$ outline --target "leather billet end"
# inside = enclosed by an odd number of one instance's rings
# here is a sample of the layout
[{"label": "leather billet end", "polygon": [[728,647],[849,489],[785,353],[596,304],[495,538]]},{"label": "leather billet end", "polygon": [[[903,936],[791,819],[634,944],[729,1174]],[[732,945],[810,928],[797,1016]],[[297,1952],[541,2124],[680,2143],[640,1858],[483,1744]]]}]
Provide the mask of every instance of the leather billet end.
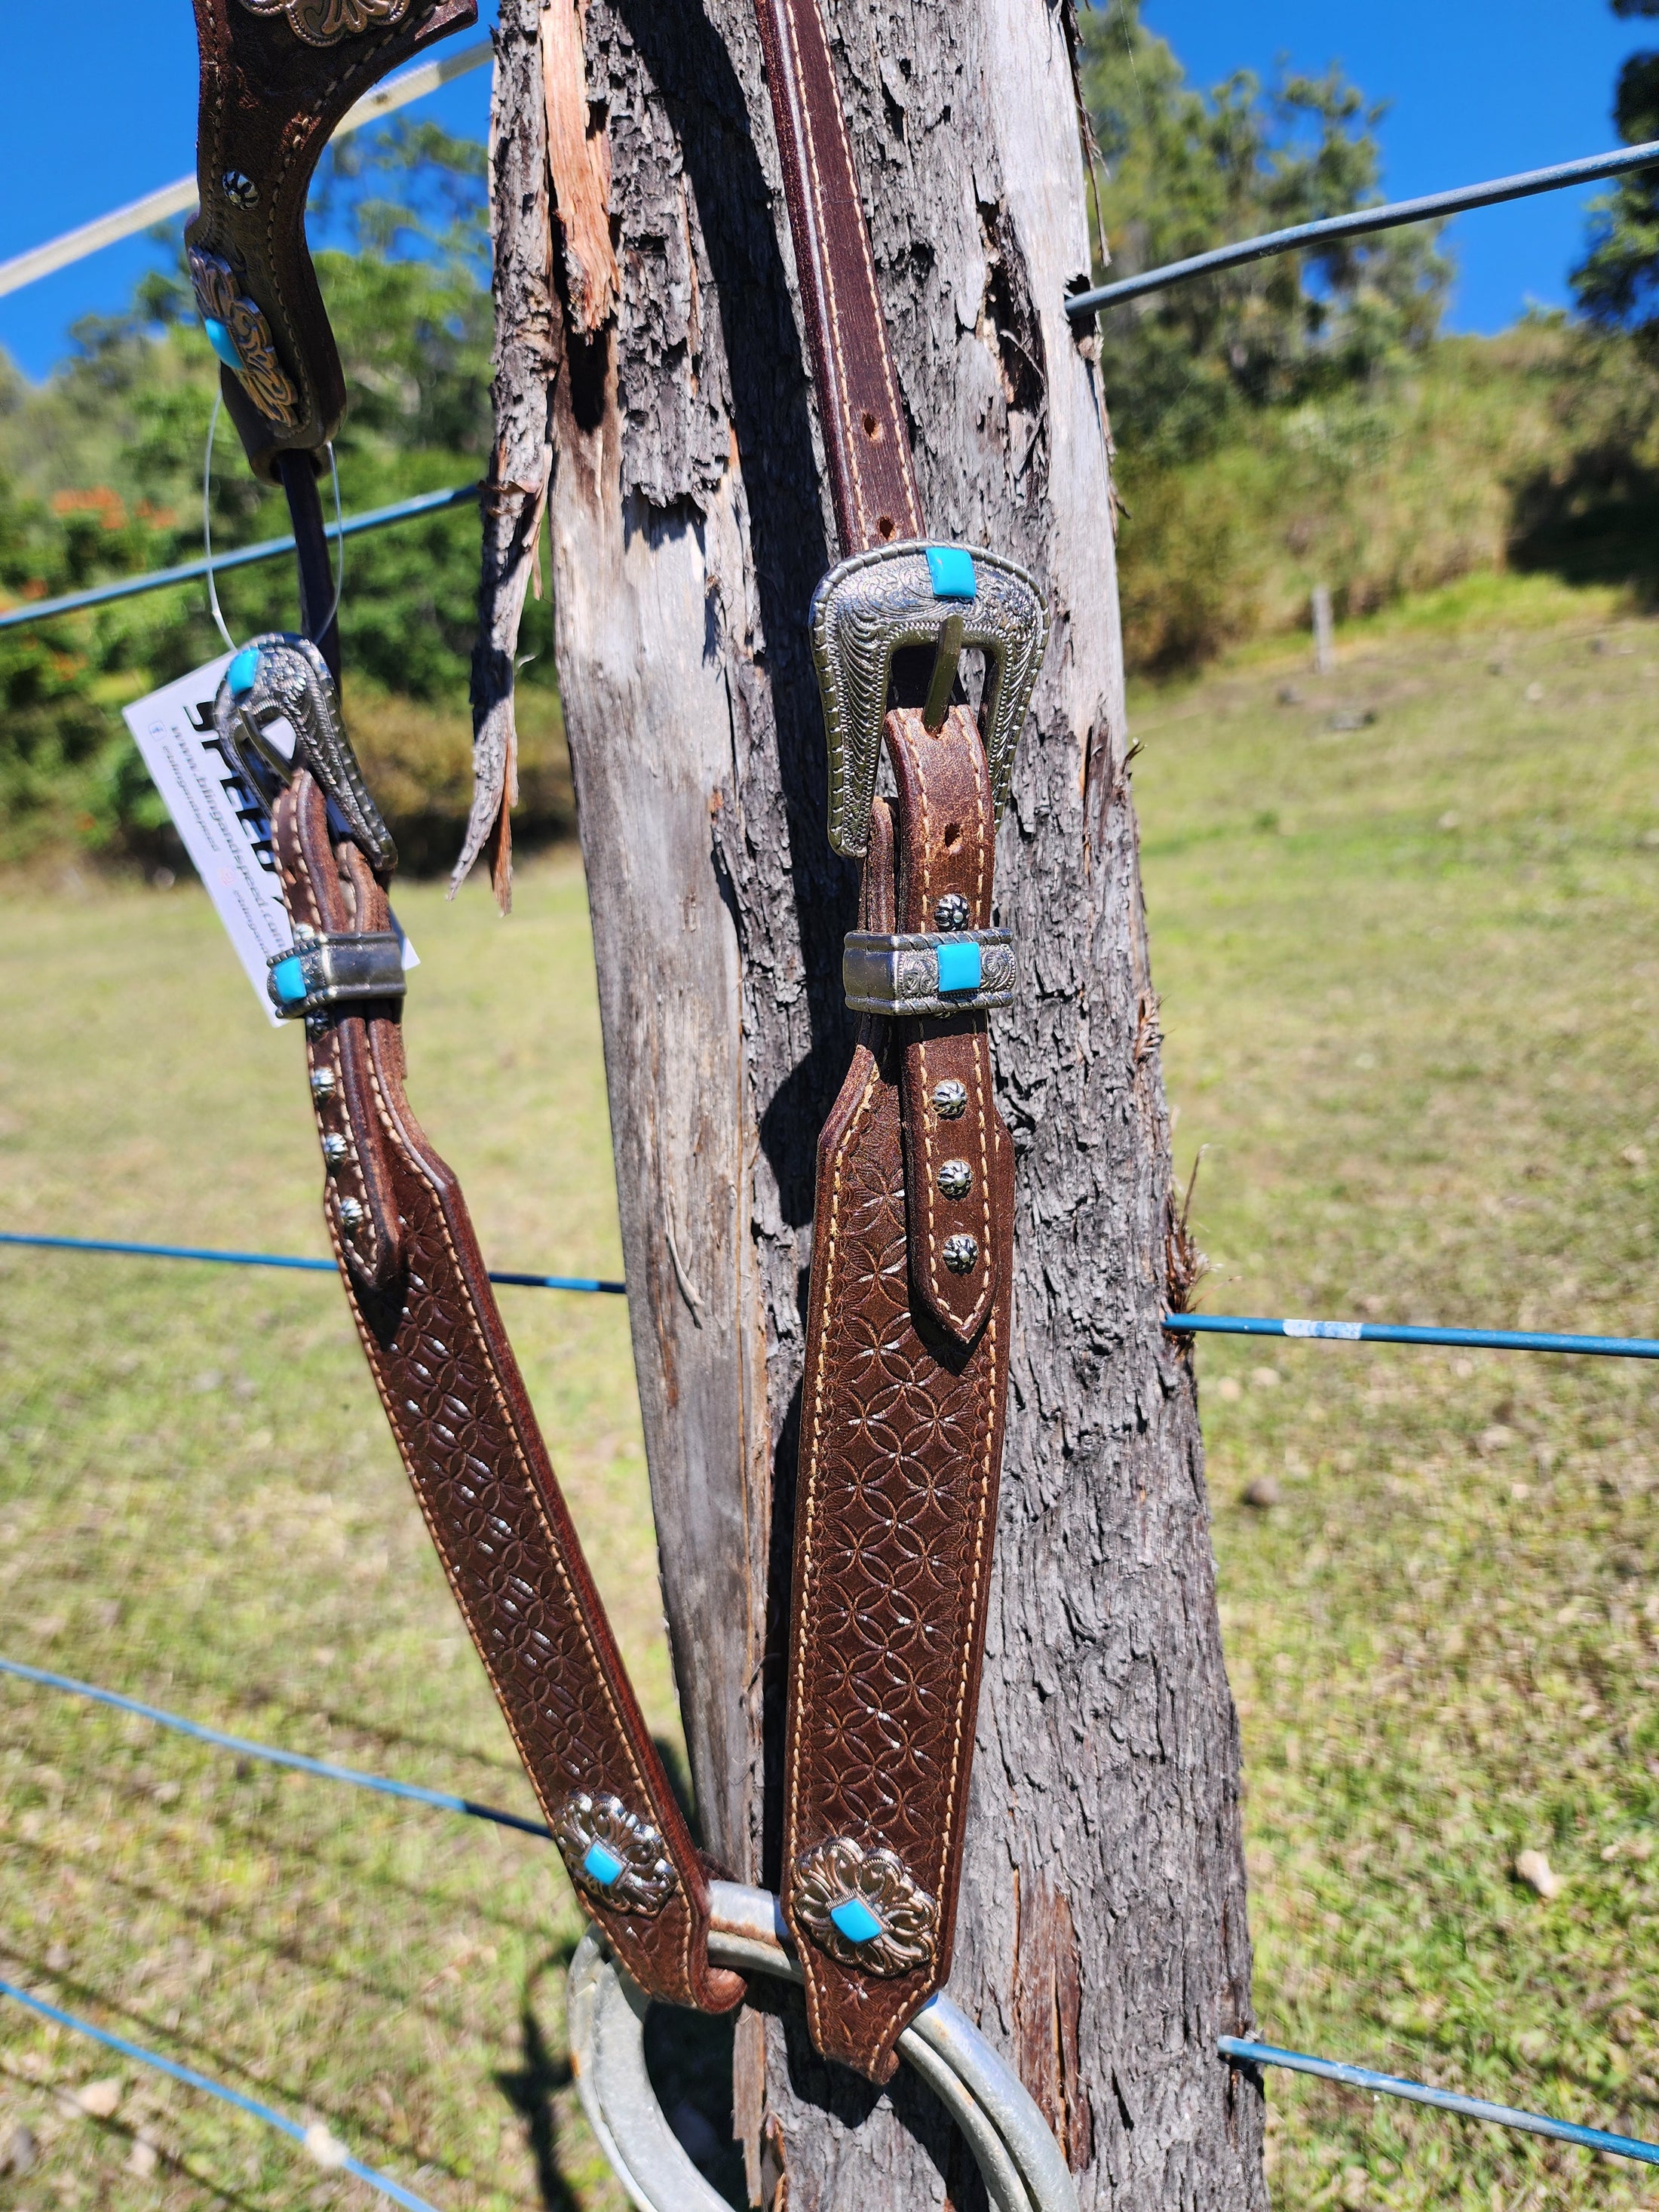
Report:
[{"label": "leather billet end", "polygon": [[962,1348],[971,1345],[1012,1276],[1012,1148],[994,1102],[987,1010],[1012,996],[1014,960],[1009,933],[991,927],[995,831],[993,791],[975,717],[957,706],[936,732],[915,709],[894,709],[887,717],[884,738],[896,776],[896,945],[971,949],[975,956],[972,989],[945,990],[945,950],[892,955],[901,1013],[908,1014],[902,988],[910,978],[905,963],[936,963],[935,988],[915,1018],[896,1021],[899,1103],[906,1164],[907,1234],[912,1281],[930,1319]]},{"label": "leather billet end", "polygon": [[[985,1011],[917,1019],[866,1014],[854,1060],[820,1144],[796,1508],[787,1733],[782,1909],[799,1954],[815,2047],[880,2083],[892,2075],[899,2034],[949,1978],[983,1639],[1010,1354],[1013,1147],[995,1107]],[[984,750],[972,713],[955,708],[933,732],[918,710],[894,710],[884,724],[896,793],[874,801],[859,920],[868,936],[990,933],[994,821]]]},{"label": "leather billet end", "polygon": [[222,392],[256,475],[274,482],[281,453],[319,453],[337,431],[345,403],[342,369],[305,239],[305,203],[317,162],[331,133],[352,106],[386,74],[434,42],[477,21],[477,0],[195,0],[200,62],[198,158],[199,210],[185,233],[193,289],[208,339],[222,364]]}]

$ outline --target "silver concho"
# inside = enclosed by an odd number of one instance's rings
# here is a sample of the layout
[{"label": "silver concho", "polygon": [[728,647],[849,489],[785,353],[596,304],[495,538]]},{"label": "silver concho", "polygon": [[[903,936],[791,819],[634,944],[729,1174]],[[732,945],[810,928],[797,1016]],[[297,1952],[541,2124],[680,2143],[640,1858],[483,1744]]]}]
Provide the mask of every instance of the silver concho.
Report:
[{"label": "silver concho", "polygon": [[653,1916],[663,1908],[678,1887],[678,1876],[665,1854],[661,1836],[610,1794],[596,1797],[578,1790],[568,1797],[554,1825],[556,1838],[574,1884],[595,1901]]},{"label": "silver concho", "polygon": [[884,1977],[899,1975],[931,1964],[937,1948],[938,1909],[934,1899],[915,1883],[896,1853],[883,1846],[868,1851],[854,1838],[837,1836],[799,1856],[791,1880],[791,1901],[795,1917],[823,1950],[842,1965]]},{"label": "silver concho", "polygon": [[999,816],[1009,793],[1015,749],[1030,702],[1048,635],[1047,610],[1031,580],[1018,565],[988,551],[972,549],[976,592],[973,599],[936,597],[924,541],[907,541],[854,556],[831,571],[817,588],[811,611],[812,650],[823,694],[830,761],[830,839],[836,850],[854,859],[866,854],[893,656],[901,647],[934,646],[947,617],[961,617],[963,646],[983,650],[988,665],[980,717],[994,807]]},{"label": "silver concho", "polygon": [[[320,652],[309,639],[275,632],[257,637],[234,659],[215,699],[216,733],[248,770],[256,787],[287,781],[294,765],[291,746],[297,744],[300,760],[310,769],[377,870],[385,874],[396,866],[396,848],[363,780],[341,716],[333,681]],[[252,668],[252,682],[234,691],[231,682],[240,665]]]},{"label": "silver concho", "polygon": [[250,13],[264,16],[284,15],[294,36],[314,46],[330,46],[349,36],[396,25],[407,12],[410,0],[241,0]]}]

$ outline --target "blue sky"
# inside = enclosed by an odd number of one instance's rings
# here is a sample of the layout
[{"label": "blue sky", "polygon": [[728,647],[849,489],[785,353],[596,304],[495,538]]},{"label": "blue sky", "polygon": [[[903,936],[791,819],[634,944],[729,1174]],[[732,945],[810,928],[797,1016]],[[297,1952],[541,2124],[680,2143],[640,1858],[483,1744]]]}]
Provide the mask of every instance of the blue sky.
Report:
[{"label": "blue sky", "polygon": [[[1618,143],[1609,112],[1619,63],[1635,48],[1659,43],[1659,23],[1616,21],[1605,0],[1146,0],[1146,23],[1169,41],[1194,81],[1206,87],[1241,66],[1269,78],[1281,56],[1293,70],[1320,71],[1334,60],[1370,99],[1390,103],[1381,135],[1386,197],[1401,198],[1606,149]],[[1588,191],[1555,193],[1461,217],[1447,234],[1460,270],[1449,320],[1452,328],[1487,333],[1507,326],[1530,299],[1554,306],[1568,304],[1567,273],[1581,253]]]},{"label": "blue sky", "polygon": [[[1382,135],[1387,193],[1396,198],[1601,149],[1614,143],[1608,110],[1618,62],[1659,26],[1615,21],[1604,0],[1146,0],[1147,23],[1169,39],[1195,80],[1206,85],[1241,66],[1270,76],[1281,55],[1293,69],[1320,70],[1335,59],[1370,97],[1391,102]],[[11,2],[0,30],[0,259],[188,172],[193,164],[196,69],[192,13],[185,0],[98,0],[92,11]],[[1450,320],[1456,329],[1501,329],[1531,300],[1565,303],[1567,272],[1581,247],[1583,192],[1558,194],[1462,218],[1451,234],[1461,270]],[[0,301],[0,341],[30,375],[41,376],[66,349],[69,326],[82,313],[118,310],[154,252],[142,240],[125,244]],[[440,93],[422,109],[456,131],[485,132],[489,79],[483,71]]]}]

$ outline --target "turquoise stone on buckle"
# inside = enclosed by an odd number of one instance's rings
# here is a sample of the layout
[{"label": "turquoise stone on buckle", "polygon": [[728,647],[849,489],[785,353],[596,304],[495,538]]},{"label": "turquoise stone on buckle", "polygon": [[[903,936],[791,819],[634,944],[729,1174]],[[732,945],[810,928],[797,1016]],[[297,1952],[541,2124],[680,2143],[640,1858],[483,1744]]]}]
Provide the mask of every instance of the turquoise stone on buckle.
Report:
[{"label": "turquoise stone on buckle", "polygon": [[210,316],[203,316],[204,326],[210,343],[216,356],[228,367],[239,374],[244,373],[245,364],[230,330],[223,321]]},{"label": "turquoise stone on buckle", "polygon": [[833,1906],[829,1917],[838,1931],[848,1941],[856,1944],[868,1943],[884,1933],[882,1922],[860,1899],[852,1899]]},{"label": "turquoise stone on buckle", "polygon": [[976,939],[958,937],[942,941],[937,947],[938,991],[941,995],[961,992],[978,992],[981,987],[983,962],[981,946]]},{"label": "turquoise stone on buckle", "polygon": [[582,1870],[596,1881],[606,1887],[614,1884],[624,1870],[623,1861],[605,1846],[603,1843],[596,1840],[590,1847],[580,1862]]},{"label": "turquoise stone on buckle", "polygon": [[926,556],[933,594],[937,599],[974,602],[979,595],[973,556],[968,549],[957,545],[928,546]]},{"label": "turquoise stone on buckle", "polygon": [[290,954],[277,960],[270,969],[269,990],[280,1008],[301,1006],[309,994],[302,963],[297,954]]}]

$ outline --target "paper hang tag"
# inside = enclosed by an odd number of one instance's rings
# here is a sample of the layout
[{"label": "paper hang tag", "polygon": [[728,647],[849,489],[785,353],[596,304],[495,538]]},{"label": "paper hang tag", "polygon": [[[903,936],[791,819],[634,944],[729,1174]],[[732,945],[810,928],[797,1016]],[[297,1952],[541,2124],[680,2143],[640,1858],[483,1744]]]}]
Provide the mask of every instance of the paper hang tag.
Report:
[{"label": "paper hang tag", "polygon": [[[232,656],[228,653],[124,708],[124,717],[196,871],[205,886],[262,1007],[273,1027],[285,1026],[269,999],[266,983],[269,959],[290,949],[294,939],[280,887],[268,813],[216,734],[213,702]],[[393,918],[406,970],[419,964],[414,949]]]}]

